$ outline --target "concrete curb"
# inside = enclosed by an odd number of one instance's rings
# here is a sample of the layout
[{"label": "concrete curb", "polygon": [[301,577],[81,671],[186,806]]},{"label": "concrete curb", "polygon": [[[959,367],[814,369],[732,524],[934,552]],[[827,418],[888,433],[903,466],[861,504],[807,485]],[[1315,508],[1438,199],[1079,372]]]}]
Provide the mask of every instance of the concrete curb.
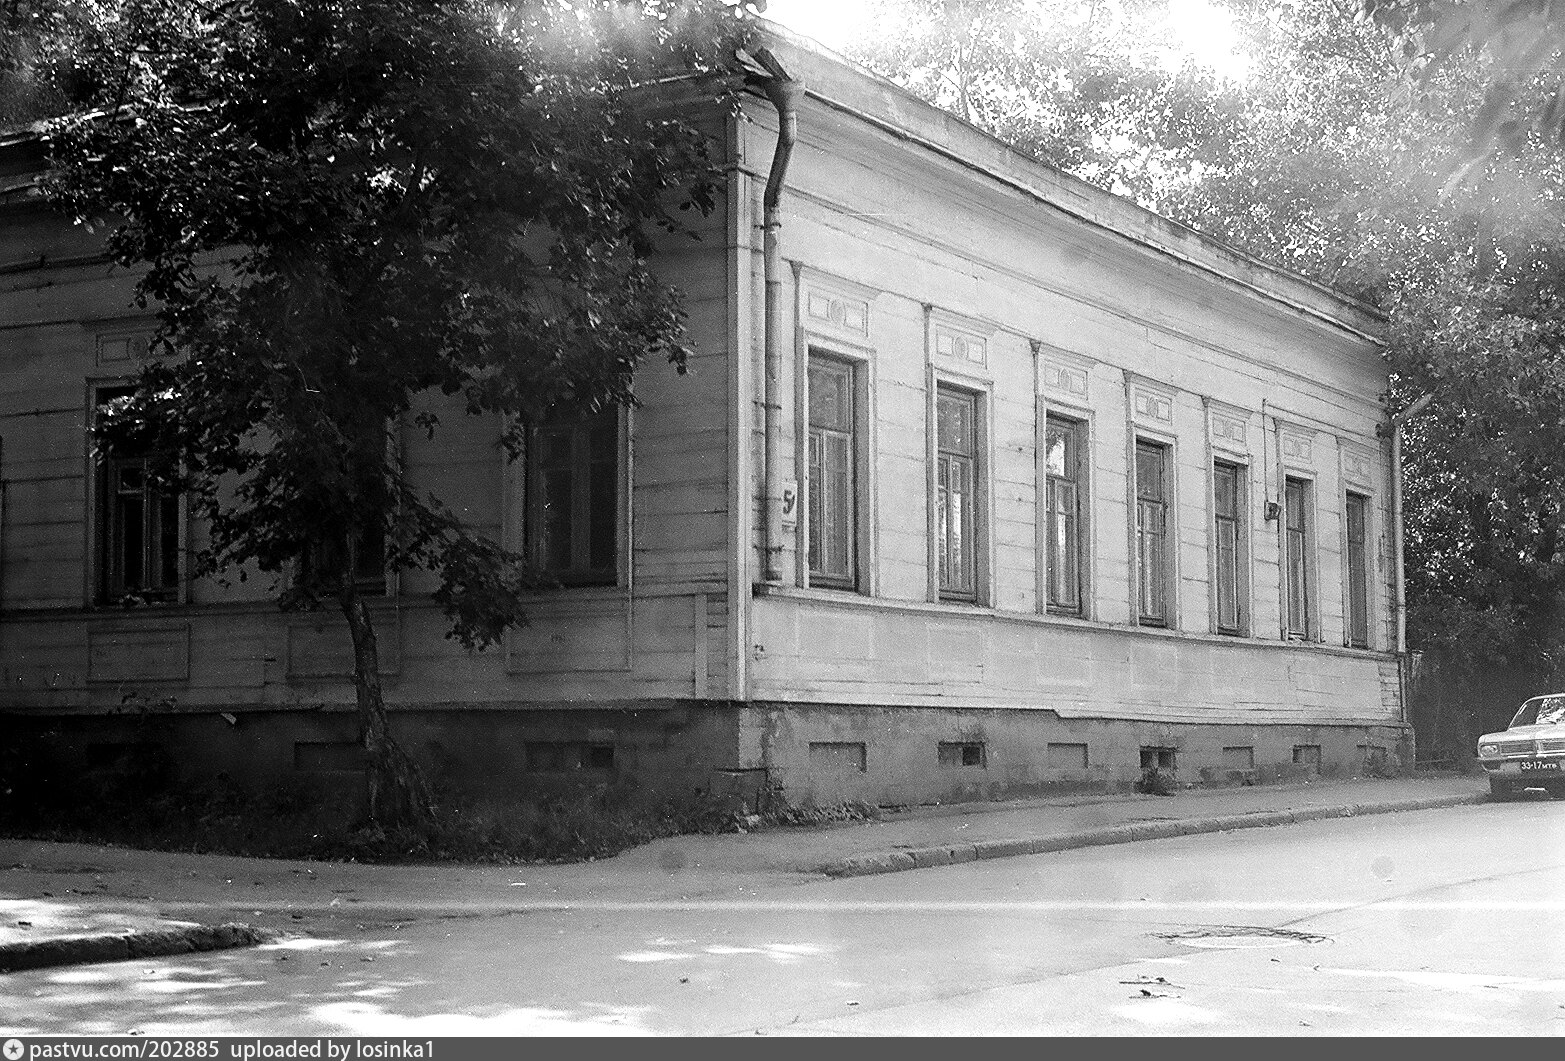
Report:
[{"label": "concrete curb", "polygon": [[1079,848],[1235,830],[1294,824],[1323,819],[1435,809],[1480,803],[1488,799],[1487,793],[1476,793],[1395,801],[1359,803],[1167,821],[1138,822],[1085,831],[1028,838],[1001,839],[900,850],[847,857],[821,866],[819,871],[835,879],[962,863],[978,860],[1055,852]]},{"label": "concrete curb", "polygon": [[66,937],[0,944],[0,973],[56,966],[118,961],[252,946],[272,939],[272,933],[241,923],[226,923],[218,926],[197,925],[169,929],[98,935]]}]

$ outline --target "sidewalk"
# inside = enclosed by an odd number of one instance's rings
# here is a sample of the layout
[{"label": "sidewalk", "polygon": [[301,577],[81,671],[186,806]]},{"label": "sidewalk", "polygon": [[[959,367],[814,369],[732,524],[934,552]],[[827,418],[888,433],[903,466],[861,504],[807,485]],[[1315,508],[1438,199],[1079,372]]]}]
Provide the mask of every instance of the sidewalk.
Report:
[{"label": "sidewalk", "polygon": [[1457,806],[1487,799],[1482,778],[1440,777],[1390,780],[1318,780],[1309,784],[1181,791],[1175,796],[1105,795],[918,808],[877,821],[662,839],[602,861],[561,865],[368,865],[149,852],[89,845],[0,840],[0,970],[246,945],[279,934],[296,934],[345,919],[403,920],[545,909],[669,905],[742,896],[759,888],[1009,856],[1337,817]]}]

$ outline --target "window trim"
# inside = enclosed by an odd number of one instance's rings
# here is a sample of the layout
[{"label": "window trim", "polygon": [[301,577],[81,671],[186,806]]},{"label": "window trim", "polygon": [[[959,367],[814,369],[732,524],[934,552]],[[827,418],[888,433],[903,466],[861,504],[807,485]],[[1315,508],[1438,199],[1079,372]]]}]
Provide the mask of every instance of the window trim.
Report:
[{"label": "window trim", "polygon": [[[1343,533],[1343,621],[1344,645],[1351,648],[1366,649],[1373,648],[1374,610],[1372,547],[1373,540],[1372,525],[1373,502],[1371,493],[1349,487],[1343,493],[1342,529]],[[1356,502],[1362,508],[1362,539],[1359,570],[1362,585],[1363,605],[1363,637],[1355,637],[1353,614],[1353,581],[1354,571],[1351,509]]]},{"label": "window trim", "polygon": [[[1129,447],[1130,457],[1128,492],[1131,504],[1129,527],[1132,548],[1131,615],[1134,625],[1156,629],[1177,629],[1177,604],[1175,592],[1178,582],[1173,560],[1177,552],[1177,512],[1175,443],[1137,431],[1132,434]],[[1162,453],[1161,479],[1162,497],[1157,503],[1163,507],[1163,530],[1160,535],[1161,583],[1163,613],[1160,617],[1142,610],[1144,581],[1142,501],[1139,470],[1139,455],[1144,446]]]},{"label": "window trim", "polygon": [[[797,388],[797,407],[802,411],[796,461],[801,470],[799,516],[797,540],[799,578],[801,586],[861,593],[871,593],[873,530],[873,464],[869,457],[872,389],[869,382],[871,361],[819,343],[808,343],[806,347]],[[809,455],[815,429],[810,421],[809,376],[811,365],[818,361],[847,371],[852,404],[849,420],[849,529],[850,571],[847,579],[824,576],[811,565],[810,539],[813,528],[814,486]]]},{"label": "window trim", "polygon": [[[87,377],[85,382],[84,481],[87,516],[84,525],[84,602],[88,608],[123,608],[129,594],[110,596],[107,583],[109,575],[107,521],[110,517],[108,498],[108,454],[99,454],[92,432],[103,403],[112,394],[134,391],[136,379],[122,376]],[[174,580],[166,595],[141,601],[144,606],[164,607],[190,602],[190,525],[188,497],[182,494],[176,497],[176,536],[174,563]]]},{"label": "window trim", "polygon": [[[1316,573],[1315,536],[1318,517],[1315,511],[1314,482],[1311,478],[1284,472],[1282,491],[1282,511],[1278,520],[1280,541],[1279,555],[1282,586],[1282,603],[1281,626],[1284,641],[1318,641],[1319,625],[1317,613],[1318,594],[1314,590],[1313,581]],[[1293,485],[1300,488],[1300,515],[1303,525],[1297,529],[1300,550],[1299,571],[1295,575],[1293,558],[1290,551],[1294,529],[1290,525],[1290,489]],[[1300,596],[1298,603],[1302,619],[1302,630],[1294,625],[1294,596],[1296,590]]]},{"label": "window trim", "polygon": [[[1250,631],[1252,609],[1249,588],[1249,565],[1248,468],[1243,462],[1223,456],[1213,456],[1210,467],[1211,485],[1210,550],[1211,568],[1212,632],[1225,636],[1246,636]],[[1217,486],[1219,475],[1232,474],[1234,481],[1234,512],[1233,589],[1235,621],[1228,627],[1222,623],[1223,567],[1221,544],[1221,523],[1224,518],[1218,507]]]},{"label": "window trim", "polygon": [[[530,427],[526,434],[525,450],[520,459],[521,494],[519,540],[520,550],[546,574],[553,577],[567,590],[618,587],[626,584],[629,546],[628,524],[629,426],[628,412],[622,405],[573,420],[548,420]],[[539,484],[540,437],[544,430],[568,426],[577,431],[585,428],[594,415],[611,419],[615,435],[613,449],[615,466],[612,477],[615,510],[611,525],[613,556],[612,569],[572,568],[562,573],[551,569],[541,556],[542,490]],[[571,474],[575,477],[580,471],[580,460],[573,443]],[[592,462],[589,449],[585,461],[589,471]]]},{"label": "window trim", "polygon": [[[929,601],[984,606],[990,606],[988,510],[989,492],[987,481],[990,465],[988,419],[990,398],[986,389],[975,381],[962,378],[950,378],[930,370],[927,412],[928,585]],[[943,392],[967,399],[972,403],[972,451],[971,525],[969,539],[971,546],[972,592],[947,590],[942,584],[942,542],[939,531],[942,508],[939,495],[939,477],[941,454],[939,443],[939,402]]]},{"label": "window trim", "polygon": [[[1050,614],[1081,618],[1091,617],[1091,585],[1091,503],[1090,466],[1091,423],[1087,418],[1049,409],[1044,406],[1038,443],[1038,527],[1040,546],[1038,551],[1040,611]],[[1075,524],[1074,547],[1076,600],[1074,604],[1057,602],[1053,596],[1055,507],[1053,501],[1053,486],[1056,478],[1069,480],[1075,491]],[[1051,431],[1062,427],[1073,439],[1073,465],[1067,476],[1056,477],[1048,471],[1048,442]]]}]

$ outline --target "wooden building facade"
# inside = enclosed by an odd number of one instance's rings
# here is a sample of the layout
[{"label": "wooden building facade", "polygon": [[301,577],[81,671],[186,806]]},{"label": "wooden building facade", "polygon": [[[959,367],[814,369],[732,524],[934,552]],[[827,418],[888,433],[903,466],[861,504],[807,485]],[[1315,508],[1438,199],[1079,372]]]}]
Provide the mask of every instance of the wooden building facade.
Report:
[{"label": "wooden building facade", "polygon": [[[422,573],[387,577],[377,610],[393,727],[438,778],[506,788],[528,775],[593,770],[667,787],[777,793],[789,801],[910,803],[1130,784],[1151,764],[1193,783],[1355,772],[1380,753],[1409,758],[1395,643],[1390,463],[1379,397],[1388,384],[1369,310],[1053,170],[804,41],[778,31],[770,49],[801,89],[789,94],[798,132],[777,201],[769,255],[763,198],[779,140],[779,105],[758,92],[728,124],[729,191],[699,242],[670,246],[661,267],[684,291],[696,354],[685,377],[653,364],[637,375],[637,408],[542,434],[522,461],[505,462],[494,423],[451,416],[433,442],[410,430],[401,442],[412,473],[480,529],[551,564],[563,588],[539,595],[502,650],[470,654],[449,640]],[[160,744],[183,766],[258,781],[349,772],[357,759],[347,633],[332,614],[281,614],[266,578],[220,585],[186,576],[202,528],[139,484],[134,457],[95,459],[86,434],[94,410],[130,377],[151,323],[129,306],[130,280],[36,197],[37,136],[0,139],[0,710],[6,731],[70,767]]]}]

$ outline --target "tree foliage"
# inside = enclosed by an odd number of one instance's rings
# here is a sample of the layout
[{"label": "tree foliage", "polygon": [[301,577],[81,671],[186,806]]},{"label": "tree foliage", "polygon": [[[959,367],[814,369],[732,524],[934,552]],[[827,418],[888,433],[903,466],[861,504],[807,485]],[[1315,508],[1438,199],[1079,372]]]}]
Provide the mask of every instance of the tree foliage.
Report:
[{"label": "tree foliage", "polygon": [[[371,811],[384,825],[419,816],[416,775],[386,732],[371,611],[357,583],[358,549],[383,546],[387,570],[432,570],[453,636],[472,649],[489,645],[522,619],[525,595],[545,576],[482,534],[406,474],[390,437],[402,424],[434,437],[446,415],[490,417],[513,459],[541,417],[629,403],[632,372],[649,357],[682,365],[687,352],[679,294],[656,277],[650,263],[659,234],[688,233],[687,217],[710,210],[719,184],[705,131],[682,115],[725,106],[736,86],[729,58],[747,30],[741,13],[718,0],[531,0],[275,0],[210,4],[181,0],[131,0],[119,7],[115,29],[89,57],[97,111],[56,125],[51,198],[83,223],[106,225],[108,253],[137,272],[136,298],[158,312],[153,361],[101,431],[107,443],[148,448],[165,487],[182,490],[207,529],[197,573],[221,577],[253,569],[290,581],[284,604],[336,603],[352,630],[360,711],[371,761]],[[672,108],[645,87],[673,77],[682,98]]]}]

